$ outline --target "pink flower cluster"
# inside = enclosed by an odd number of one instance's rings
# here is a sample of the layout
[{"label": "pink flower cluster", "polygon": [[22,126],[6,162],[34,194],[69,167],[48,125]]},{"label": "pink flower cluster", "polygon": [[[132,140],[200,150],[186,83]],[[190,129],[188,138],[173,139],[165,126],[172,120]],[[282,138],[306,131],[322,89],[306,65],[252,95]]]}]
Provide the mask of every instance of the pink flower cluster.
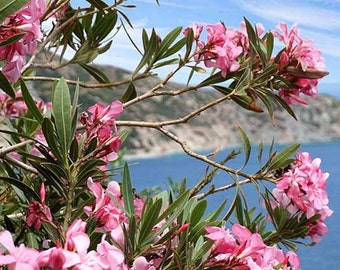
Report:
[{"label": "pink flower cluster", "polygon": [[289,170],[283,176],[281,180],[277,182],[276,187],[272,192],[277,202],[273,202],[274,207],[280,205],[287,209],[292,215],[304,213],[308,219],[316,215],[320,215],[319,219],[308,224],[309,229],[308,236],[310,236],[313,242],[320,242],[320,236],[327,234],[327,225],[324,223],[325,219],[331,215],[333,211],[328,206],[329,201],[326,191],[326,180],[330,174],[323,172],[320,168],[321,159],[317,158],[312,160],[309,153],[305,152],[300,152]]},{"label": "pink flower cluster", "polygon": [[0,27],[0,44],[17,35],[24,34],[18,41],[4,46],[0,46],[0,61],[5,61],[6,63],[2,70],[2,71],[9,81],[16,82],[21,75],[22,68],[26,61],[27,54],[33,54],[37,45],[37,41],[43,37],[40,28],[40,19],[45,9],[45,0],[32,0],[17,12],[7,18]]},{"label": "pink flower cluster", "polygon": [[[127,218],[123,209],[118,205],[123,203],[120,188],[117,182],[111,181],[105,191],[100,183],[94,183],[91,178],[88,181],[88,188],[94,195],[96,199],[92,206],[87,206],[83,209],[90,218],[94,216],[98,218],[97,231],[103,233],[101,241],[97,246],[96,250],[89,250],[90,244],[90,239],[86,232],[87,223],[80,219],[75,220],[68,228],[66,232],[65,242],[62,248],[60,241],[53,247],[40,251],[26,247],[22,244],[17,247],[14,244],[11,234],[7,231],[0,232],[0,245],[5,248],[0,251],[0,266],[6,265],[10,270],[19,268],[31,270],[41,269],[45,266],[55,270],[64,270],[68,269],[77,270],[87,269],[102,270],[157,270],[144,256],[136,257],[131,267],[125,264],[125,256],[122,250],[124,246],[123,225],[128,228]],[[38,215],[32,224],[36,224],[40,225],[35,229],[39,229],[42,222],[52,222],[52,218],[46,221],[46,214],[42,215],[40,209]],[[140,215],[144,202],[145,201],[135,198],[136,215]],[[40,191],[41,195],[41,201],[39,204],[45,206],[45,190],[43,185]],[[27,223],[32,221],[34,211],[29,211]],[[109,243],[113,241],[116,245]],[[105,239],[110,237],[110,241]]]},{"label": "pink flower cluster", "polygon": [[222,77],[226,77],[228,72],[233,72],[239,69],[240,64],[237,59],[243,51],[241,40],[244,40],[244,34],[239,31],[229,28],[225,27],[225,25],[221,23],[211,24],[206,25],[207,36],[207,40],[206,42],[199,40],[201,33],[203,29],[203,26],[196,23],[189,27],[184,30],[184,35],[187,35],[190,29],[192,29],[194,33],[194,38],[197,44],[195,59],[197,63],[203,61],[206,67],[214,67],[220,69]]},{"label": "pink flower cluster", "polygon": [[[279,89],[278,95],[282,97],[288,104],[307,104],[307,101],[300,97],[300,93],[314,98],[317,96],[318,90],[317,86],[320,79],[327,74],[325,65],[325,61],[321,56],[321,52],[315,48],[311,40],[302,39],[299,35],[299,31],[295,24],[290,31],[285,23],[281,23],[277,26],[278,30],[272,31],[273,35],[285,45],[284,49],[280,52],[279,63],[279,70],[276,75],[281,76],[290,83],[290,87]],[[221,70],[221,74],[224,78],[230,72],[234,72],[238,70],[243,62],[249,57],[250,44],[245,24],[246,23],[242,21],[240,30],[228,28],[222,23],[208,24],[205,26],[207,33],[207,42],[200,40],[203,29],[203,25],[195,23],[184,30],[184,35],[188,35],[189,30],[193,31],[194,38],[196,42],[196,52],[194,58],[197,63],[203,62],[206,67],[213,67]],[[264,34],[265,30],[261,24],[256,24],[256,33],[259,37]],[[261,42],[266,46],[266,39],[262,38]],[[258,69],[261,71],[262,67],[260,63]],[[254,58],[260,58],[256,54]],[[274,61],[274,57],[269,61]]]},{"label": "pink flower cluster", "polygon": [[[23,116],[27,113],[27,107],[25,101],[23,100],[21,91],[17,91],[16,94],[16,98],[12,98],[6,94],[2,92],[1,94],[0,92],[0,116],[4,116],[10,119],[11,120],[18,117]],[[39,100],[35,102],[37,107],[42,113],[46,113],[47,110],[51,109],[52,105],[51,101],[45,104],[43,101]]]},{"label": "pink flower cluster", "polygon": [[257,233],[252,233],[245,227],[238,224],[234,224],[231,230],[219,227],[215,227],[209,226],[205,228],[208,233],[206,237],[214,241],[208,264],[216,266],[223,265],[224,269],[247,270],[280,269],[289,270],[287,269],[297,270],[299,269],[300,263],[296,254],[290,251],[286,254],[280,249],[275,246],[267,246],[263,241],[262,237]]},{"label": "pink flower cluster", "polygon": [[[98,219],[97,228],[104,231],[111,233],[112,238],[118,243],[122,245],[124,244],[122,225],[123,223],[128,228],[127,219],[124,210],[117,205],[118,202],[121,206],[125,206],[124,205],[121,194],[120,187],[118,183],[114,181],[109,182],[108,186],[105,191],[100,183],[95,182],[90,178],[87,183],[90,191],[95,197],[95,201],[93,205],[84,207],[84,212],[90,217],[94,216]],[[135,212],[137,216],[140,216],[144,202],[142,199],[136,198],[134,199],[135,207]]]},{"label": "pink flower cluster", "polygon": [[[291,82],[292,87],[281,89],[278,94],[285,99],[290,104],[307,104],[307,101],[300,97],[301,93],[314,98],[318,95],[318,90],[317,85],[322,76],[312,76],[308,74],[308,71],[326,71],[325,60],[322,58],[320,50],[314,47],[313,41],[311,40],[302,39],[299,35],[299,31],[296,25],[293,25],[290,31],[285,23],[281,23],[277,26],[278,30],[272,31],[273,35],[280,40],[284,44],[285,48],[281,53],[279,62],[280,68],[283,73],[281,75],[285,77]],[[287,67],[303,71],[306,74],[300,72],[295,74],[294,72],[287,70]]]},{"label": "pink flower cluster", "polygon": [[89,142],[94,138],[97,138],[98,142],[97,147],[101,149],[101,150],[98,156],[107,162],[108,161],[115,161],[118,157],[117,153],[121,144],[121,141],[117,133],[117,128],[115,124],[115,118],[120,115],[123,111],[123,104],[119,101],[114,101],[109,105],[105,107],[105,105],[100,103],[94,105],[88,108],[88,112],[90,113],[90,117],[86,112],[82,113],[80,121],[85,126],[86,134],[86,141]]}]

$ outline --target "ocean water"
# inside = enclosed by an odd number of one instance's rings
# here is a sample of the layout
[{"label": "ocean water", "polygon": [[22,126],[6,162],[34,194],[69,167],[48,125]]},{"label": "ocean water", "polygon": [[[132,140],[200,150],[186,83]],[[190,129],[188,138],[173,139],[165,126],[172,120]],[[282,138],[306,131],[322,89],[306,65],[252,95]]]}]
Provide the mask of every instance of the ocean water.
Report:
[{"label": "ocean water", "polygon": [[[335,142],[310,144],[301,144],[300,151],[305,151],[310,153],[313,159],[318,157],[322,159],[321,167],[324,172],[328,172],[330,176],[327,181],[327,190],[330,202],[329,206],[334,212],[332,216],[327,219],[328,233],[323,237],[321,242],[312,247],[299,246],[298,254],[301,261],[301,269],[306,270],[335,269],[339,269],[340,263],[340,159],[340,141]],[[175,154],[154,158],[142,158],[129,161],[131,178],[134,186],[138,191],[148,187],[160,186],[164,190],[168,185],[168,179],[170,178],[174,181],[180,181],[186,178],[189,186],[191,186],[204,176],[207,166],[205,163],[194,159],[184,154]],[[208,206],[210,211],[216,208],[226,197],[230,197],[231,202],[233,193],[228,192],[216,193],[208,199]],[[216,177],[214,181],[216,186],[220,186],[231,183],[231,179],[224,172],[220,172]],[[258,206],[260,202],[257,198],[252,186],[247,186],[245,191],[250,199],[249,205]],[[257,151],[253,148],[253,154],[250,161],[246,167],[249,172],[254,172],[258,169],[257,156]],[[241,157],[231,161],[228,166],[232,168],[239,168],[242,164],[243,160],[243,156],[239,156]],[[225,156],[230,150],[225,150],[220,153],[220,157]],[[283,146],[278,146],[274,150],[281,150]]]}]

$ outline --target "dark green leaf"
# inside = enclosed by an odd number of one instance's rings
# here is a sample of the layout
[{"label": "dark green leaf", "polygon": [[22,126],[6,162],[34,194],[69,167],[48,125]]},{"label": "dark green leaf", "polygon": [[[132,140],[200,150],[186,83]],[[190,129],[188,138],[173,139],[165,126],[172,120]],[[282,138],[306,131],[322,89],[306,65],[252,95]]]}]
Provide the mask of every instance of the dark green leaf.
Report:
[{"label": "dark green leaf", "polygon": [[70,148],[70,159],[74,162],[76,162],[78,160],[79,154],[79,147],[78,142],[76,138],[75,137],[72,141]]},{"label": "dark green leaf", "polygon": [[88,147],[85,152],[85,155],[89,155],[90,154],[94,151],[96,150],[97,146],[97,138],[93,138],[88,145]]},{"label": "dark green leaf", "polygon": [[161,42],[160,46],[159,51],[160,58],[163,58],[163,55],[168,51],[171,44],[175,41],[182,31],[182,27],[181,26],[177,26],[179,27],[174,28],[171,32],[167,34]]},{"label": "dark green leaf", "polygon": [[28,195],[32,198],[37,201],[40,201],[40,196],[32,189],[27,185],[21,181],[17,180],[18,179],[8,177],[4,177],[0,176],[0,180],[4,181],[12,185],[17,187],[19,190],[23,191],[24,194]]},{"label": "dark green leaf", "polygon": [[9,38],[5,40],[0,43],[0,47],[3,46],[9,45],[14,43],[20,40],[26,33],[20,33],[15,35],[14,35]]},{"label": "dark green leaf", "polygon": [[0,89],[1,89],[7,94],[13,98],[15,98],[15,93],[14,89],[11,84],[6,77],[2,72],[0,69]]},{"label": "dark green leaf", "polygon": [[242,139],[244,152],[245,152],[245,161],[241,169],[239,170],[242,170],[247,164],[249,160],[251,151],[251,145],[248,137],[241,127],[238,125],[236,125],[236,127]]},{"label": "dark green leaf", "polygon": [[292,161],[291,156],[296,153],[296,152],[300,146],[299,144],[292,144],[280,152],[275,155],[269,163],[268,168],[269,171],[284,167],[291,163]]},{"label": "dark green leaf", "polygon": [[124,103],[129,101],[135,98],[136,98],[137,94],[134,84],[131,82],[128,87],[121,99],[122,102]]},{"label": "dark green leaf", "polygon": [[16,233],[15,228],[15,226],[12,220],[6,215],[4,215],[4,219],[5,225],[6,230],[7,230],[12,233]]},{"label": "dark green leaf", "polygon": [[101,10],[107,8],[108,6],[104,1],[100,0],[86,0],[87,2],[91,4],[97,8]]},{"label": "dark green leaf", "polygon": [[71,119],[71,102],[69,90],[68,86],[64,78],[60,79],[55,88],[54,94],[52,102],[53,108],[53,114],[56,127],[57,134],[60,141],[60,145],[63,156],[66,157],[68,152],[69,146],[71,143],[72,138]]},{"label": "dark green leaf", "polygon": [[46,118],[44,118],[42,122],[42,131],[46,140],[47,143],[50,149],[53,154],[58,160],[63,161],[63,159],[60,150],[54,127],[50,119]]},{"label": "dark green leaf", "polygon": [[206,210],[207,206],[207,202],[206,200],[202,200],[196,205],[191,214],[190,226],[194,226],[200,221],[204,214]]},{"label": "dark green leaf", "polygon": [[124,204],[124,206],[127,216],[130,217],[135,214],[134,201],[134,195],[131,182],[129,170],[127,163],[125,163],[123,171],[122,188],[122,192]]},{"label": "dark green leaf", "polygon": [[36,105],[36,103],[32,97],[24,81],[22,79],[21,82],[21,89],[24,100],[27,106],[28,110],[40,124],[42,123],[43,119],[43,117],[40,111]]},{"label": "dark green leaf", "polygon": [[98,43],[102,41],[104,39],[111,33],[115,26],[118,18],[117,13],[115,10],[110,10],[105,14],[102,15],[104,16],[99,16],[99,19],[97,19],[92,29],[92,33],[94,37],[94,41]]},{"label": "dark green leaf", "polygon": [[102,83],[107,84],[105,83],[110,83],[110,79],[100,70],[93,66],[82,63],[78,64],[83,68],[92,76],[100,83]]},{"label": "dark green leaf", "polygon": [[156,217],[160,216],[160,212],[162,207],[162,200],[157,198],[154,202],[151,198],[147,203],[148,204],[142,218],[140,226],[140,233],[138,241],[141,245],[143,243],[145,239],[147,239],[155,225],[157,224],[156,221]]},{"label": "dark green leaf", "polygon": [[141,69],[151,61],[153,55],[157,55],[159,46],[158,41],[158,37],[154,29],[153,29],[149,40],[144,40],[147,38],[147,34],[146,37],[144,33],[143,37],[144,53],[142,57],[142,58],[139,63],[135,69],[134,73],[133,73],[132,77],[136,75]]},{"label": "dark green leaf", "polygon": [[266,35],[266,39],[267,53],[267,58],[268,60],[271,59],[272,54],[274,46],[274,38],[272,33],[270,32],[269,31]]},{"label": "dark green leaf", "polygon": [[29,2],[29,0],[8,0],[4,1],[0,1],[0,24],[2,24],[5,20],[5,19],[11,15],[12,15],[22,8],[23,6]]}]

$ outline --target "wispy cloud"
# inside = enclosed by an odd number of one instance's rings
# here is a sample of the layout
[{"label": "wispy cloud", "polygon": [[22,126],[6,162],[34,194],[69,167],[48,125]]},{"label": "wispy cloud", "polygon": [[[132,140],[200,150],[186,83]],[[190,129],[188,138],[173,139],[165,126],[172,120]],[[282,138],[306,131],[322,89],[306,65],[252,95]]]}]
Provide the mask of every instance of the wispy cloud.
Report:
[{"label": "wispy cloud", "polygon": [[[333,2],[333,7],[328,8],[317,5],[317,1],[310,1],[306,2],[289,0],[285,1],[249,1],[243,0],[241,1],[235,1],[242,9],[261,17],[273,21],[282,20],[292,22],[297,22],[301,25],[328,30],[338,30],[340,27],[340,6]],[[334,8],[335,4],[338,8]],[[336,2],[340,3],[340,1]]]}]

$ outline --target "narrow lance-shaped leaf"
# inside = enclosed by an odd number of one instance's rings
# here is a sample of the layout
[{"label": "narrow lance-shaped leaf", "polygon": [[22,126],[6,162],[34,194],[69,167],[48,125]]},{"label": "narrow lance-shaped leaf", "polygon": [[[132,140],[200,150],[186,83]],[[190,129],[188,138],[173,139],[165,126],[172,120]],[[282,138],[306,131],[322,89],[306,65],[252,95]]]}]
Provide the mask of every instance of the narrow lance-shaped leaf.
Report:
[{"label": "narrow lance-shaped leaf", "polygon": [[63,77],[56,85],[54,93],[52,102],[54,119],[56,127],[57,134],[59,138],[62,151],[64,157],[66,157],[69,146],[71,143],[71,101],[70,96],[69,89],[66,82]]},{"label": "narrow lance-shaped leaf", "polygon": [[238,125],[236,125],[237,130],[239,133],[241,137],[243,142],[243,146],[245,154],[245,161],[243,165],[240,170],[242,170],[247,164],[249,160],[251,151],[251,145],[248,137],[241,127]]},{"label": "narrow lance-shaped leaf", "polygon": [[5,93],[9,95],[10,97],[15,98],[15,93],[14,89],[11,84],[6,77],[0,70],[0,89],[2,89]]},{"label": "narrow lance-shaped leaf", "polygon": [[36,103],[32,97],[24,81],[22,79],[21,82],[21,89],[23,97],[28,109],[32,114],[37,121],[41,124],[43,120],[43,117],[40,111],[36,105]]},{"label": "narrow lance-shaped leaf", "polygon": [[30,187],[21,181],[18,180],[14,178],[6,177],[0,177],[1,180],[6,182],[16,187],[24,193],[24,194],[29,196],[35,200],[38,201],[40,200],[40,196]]},{"label": "narrow lance-shaped leaf", "polygon": [[62,160],[62,158],[55,133],[53,125],[50,119],[46,118],[44,118],[42,122],[42,131],[46,140],[47,143],[50,149],[53,154],[58,160]]},{"label": "narrow lance-shaped leaf", "polygon": [[92,76],[100,83],[110,83],[110,80],[105,73],[104,73],[100,70],[90,65],[85,64],[83,63],[79,63],[79,65],[83,68]]},{"label": "narrow lance-shaped leaf", "polygon": [[129,170],[128,165],[125,163],[123,171],[122,192],[125,210],[128,217],[131,217],[133,214],[134,216],[134,196],[133,192],[132,187]]},{"label": "narrow lance-shaped leaf", "polygon": [[278,153],[269,161],[268,170],[274,170],[286,166],[292,162],[291,156],[296,153],[300,145],[298,144],[294,144],[289,146],[280,152]]},{"label": "narrow lance-shaped leaf", "polygon": [[174,42],[181,32],[182,31],[182,27],[180,26],[172,30],[169,34],[165,36],[160,45],[159,54],[162,59],[163,54],[169,49],[170,45]]},{"label": "narrow lance-shaped leaf", "polygon": [[133,83],[130,83],[127,90],[125,92],[121,99],[122,102],[124,103],[129,101],[133,99],[137,96],[137,93],[135,87]]}]

